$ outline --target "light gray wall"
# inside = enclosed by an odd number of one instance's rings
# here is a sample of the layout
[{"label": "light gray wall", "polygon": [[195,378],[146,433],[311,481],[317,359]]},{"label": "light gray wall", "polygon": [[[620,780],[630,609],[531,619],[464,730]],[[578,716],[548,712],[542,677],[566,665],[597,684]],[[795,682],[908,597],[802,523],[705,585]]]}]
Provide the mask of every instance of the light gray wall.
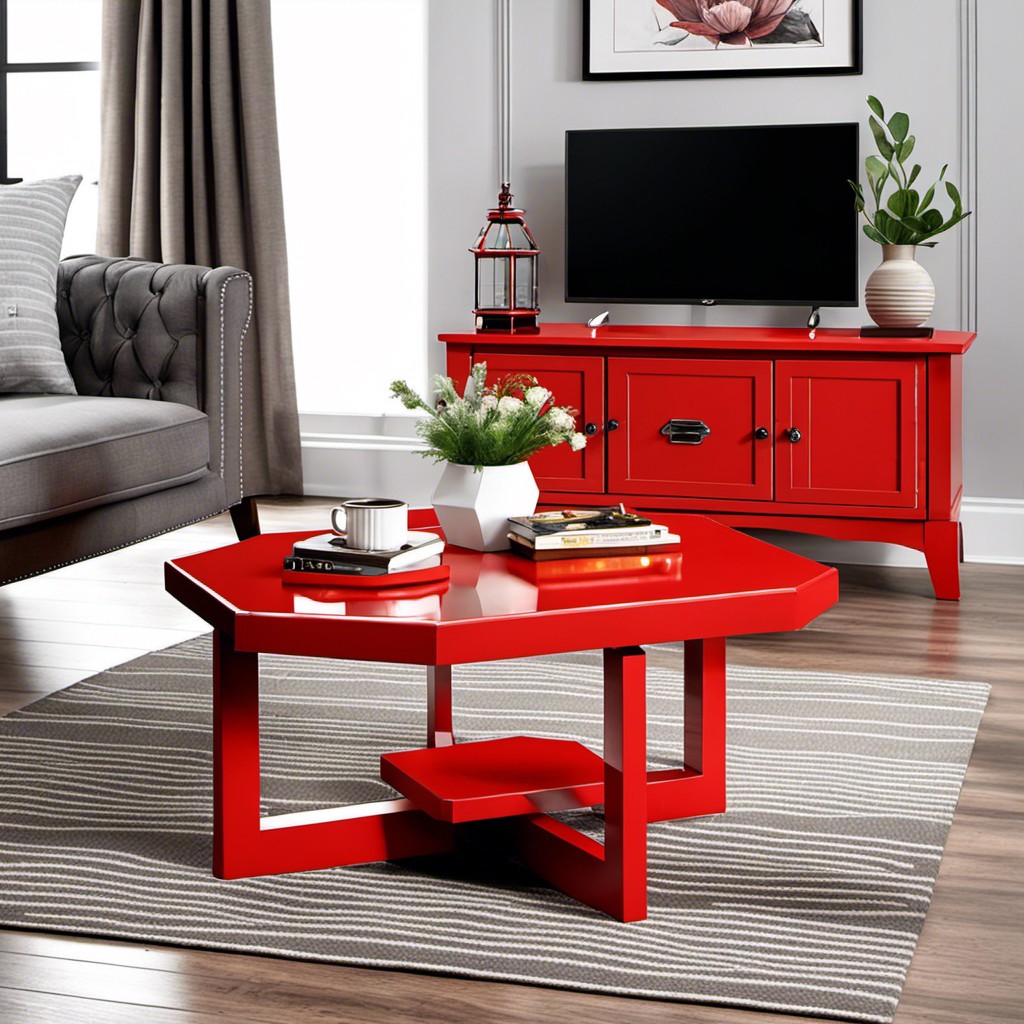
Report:
[{"label": "light gray wall", "polygon": [[[576,0],[513,0],[512,188],[541,247],[541,316],[548,321],[581,321],[599,309],[563,302],[563,149],[566,128],[779,123],[866,120],[865,94],[875,93],[888,109],[910,112],[924,179],[949,161],[951,180],[968,187],[973,170],[970,105],[962,102],[965,67],[970,67],[974,0],[864,0],[864,74],[848,76],[625,82],[581,82],[581,4]],[[1024,30],[1024,4],[982,5],[978,16],[977,181],[985,205],[976,207],[979,257],[973,266],[971,238],[954,229],[932,250],[920,250],[921,261],[934,278],[938,296],[932,324],[951,329],[971,328],[976,300],[979,340],[965,360],[965,493],[974,496],[1024,498],[1024,344],[1017,336],[1018,254],[1024,217],[1021,186],[1024,146],[1020,129],[1024,75],[1015,47]],[[495,118],[494,3],[481,0],[432,0],[430,14],[430,321],[432,330],[470,329],[472,296],[471,244],[498,185]],[[616,322],[800,325],[807,310],[751,307],[613,306]],[[825,310],[824,326],[854,326],[869,322],[864,309]],[[862,281],[880,259],[878,247],[862,240]],[[794,154],[794,172],[814,175],[814,154]],[[761,210],[763,230],[775,230],[780,210]],[[874,151],[866,126],[862,134],[862,155]],[[444,354],[434,347],[431,365],[440,371]],[[679,181],[682,197],[693,183]],[[976,294],[967,286],[977,272]]]},{"label": "light gray wall", "polygon": [[473,286],[473,258],[469,251],[485,218],[485,211],[496,202],[499,172],[497,158],[495,8],[494,0],[430,0],[428,67],[428,162],[429,190],[423,201],[428,215],[428,320],[431,330],[430,364],[434,373],[444,369],[444,347],[434,339],[439,331],[472,330]]}]

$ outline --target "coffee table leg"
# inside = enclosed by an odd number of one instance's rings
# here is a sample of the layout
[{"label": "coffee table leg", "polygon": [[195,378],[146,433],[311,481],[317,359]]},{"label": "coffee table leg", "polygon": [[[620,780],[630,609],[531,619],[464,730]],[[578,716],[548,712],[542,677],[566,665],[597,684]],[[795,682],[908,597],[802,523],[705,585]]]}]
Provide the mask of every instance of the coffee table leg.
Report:
[{"label": "coffee table leg", "polygon": [[612,891],[614,903],[613,915],[624,921],[641,920],[647,916],[647,732],[645,652],[639,647],[604,650],[604,748],[605,772],[605,826],[604,885]]},{"label": "coffee table leg", "polygon": [[647,810],[645,654],[640,647],[605,649],[604,675],[605,841],[603,845],[556,819],[545,815],[533,815],[516,820],[521,856],[532,870],[563,892],[622,921],[639,921],[647,916]]},{"label": "coffee table leg", "polygon": [[654,770],[648,773],[648,821],[656,821],[719,813],[726,809],[725,740],[726,712],[726,691],[725,638],[711,638],[700,640],[686,640],[684,648],[684,722],[683,769]]},{"label": "coffee table leg", "polygon": [[214,829],[213,874],[221,878],[238,877],[258,841],[260,825],[259,681],[257,653],[235,652],[230,636],[218,630],[214,641],[213,688],[213,807]]},{"label": "coffee table leg", "polygon": [[686,641],[684,648],[684,762],[687,767],[701,773],[703,793],[701,799],[706,808],[702,813],[719,813],[725,810],[726,706],[726,671],[725,638]]},{"label": "coffee table leg", "polygon": [[213,874],[221,878],[236,878],[404,858],[451,851],[455,847],[452,825],[432,819],[405,798],[269,816],[260,816],[259,655],[234,650],[232,636],[218,631],[214,645],[213,696],[214,819]]},{"label": "coffee table leg", "polygon": [[449,746],[455,742],[453,729],[452,706],[452,666],[432,666],[427,668],[427,689],[428,693],[427,716],[427,748]]}]

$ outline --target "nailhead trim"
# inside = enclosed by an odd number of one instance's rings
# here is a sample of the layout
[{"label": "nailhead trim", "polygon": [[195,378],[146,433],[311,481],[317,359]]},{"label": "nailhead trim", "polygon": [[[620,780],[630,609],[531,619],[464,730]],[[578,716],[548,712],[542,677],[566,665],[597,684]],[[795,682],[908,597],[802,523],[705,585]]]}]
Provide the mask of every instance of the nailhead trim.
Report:
[{"label": "nailhead trim", "polygon": [[[240,279],[252,279],[250,274],[243,272],[228,277],[222,282],[220,300],[220,349],[221,359],[220,372],[220,468],[223,476],[225,469],[225,448],[226,440],[225,417],[225,347],[225,311],[227,286],[232,281]],[[244,421],[244,386],[243,363],[244,341],[251,322],[253,311],[253,289],[251,284],[248,289],[248,308],[246,320],[239,339],[239,357],[238,362],[239,384],[239,448],[238,455],[239,477],[239,498],[244,497],[243,439]]]}]

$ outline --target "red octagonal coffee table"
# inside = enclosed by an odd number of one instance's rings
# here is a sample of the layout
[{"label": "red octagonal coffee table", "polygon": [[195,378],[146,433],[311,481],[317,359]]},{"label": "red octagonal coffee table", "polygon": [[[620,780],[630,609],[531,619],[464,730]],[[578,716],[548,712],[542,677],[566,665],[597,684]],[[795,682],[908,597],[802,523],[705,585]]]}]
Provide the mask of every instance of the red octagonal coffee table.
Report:
[{"label": "red octagonal coffee table", "polygon": [[[507,817],[511,842],[521,860],[558,889],[622,921],[641,920],[647,915],[647,823],[725,811],[725,636],[799,629],[837,601],[837,572],[698,516],[660,516],[681,539],[679,550],[642,559],[591,559],[534,563],[510,553],[481,554],[450,546],[444,554],[451,580],[407,592],[296,586],[282,582],[282,563],[294,541],[311,533],[270,534],[166,563],[166,589],[215,628],[213,675],[214,835],[213,873],[226,879],[450,852],[460,822]],[[267,816],[260,815],[259,652],[426,665],[427,736],[421,750],[381,753],[381,777],[404,796],[383,802]],[[604,744],[601,756],[572,741],[525,737],[456,744],[452,724],[452,666],[463,664],[595,649],[604,648]],[[678,769],[648,771],[646,746],[645,645],[685,640],[682,678],[683,742]],[[548,813],[599,804],[606,808],[603,845]],[[430,511],[416,511],[410,525],[440,531]]]}]

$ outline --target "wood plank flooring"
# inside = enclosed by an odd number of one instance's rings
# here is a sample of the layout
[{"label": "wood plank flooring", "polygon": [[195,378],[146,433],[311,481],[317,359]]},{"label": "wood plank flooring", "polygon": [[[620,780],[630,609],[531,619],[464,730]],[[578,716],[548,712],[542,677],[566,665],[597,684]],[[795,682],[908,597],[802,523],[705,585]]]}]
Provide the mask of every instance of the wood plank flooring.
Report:
[{"label": "wood plank flooring", "polygon": [[[731,640],[729,661],[753,665],[981,680],[993,686],[944,856],[935,893],[896,1017],[896,1024],[1005,1024],[1024,1020],[1024,676],[1024,567],[965,565],[961,603],[935,602],[924,570],[841,566],[841,603],[802,632]],[[597,1024],[780,1024],[810,1019],[729,1009],[590,995],[540,988],[0,929],[0,1021],[16,1024],[301,1024],[328,1021],[344,1024],[467,1024],[583,1020]],[[225,515],[121,551],[0,589],[0,713],[5,713],[104,668],[205,632],[206,625],[162,592],[163,560],[235,540]],[[315,499],[277,499],[260,504],[264,530],[315,528],[324,524],[327,502]]]}]

